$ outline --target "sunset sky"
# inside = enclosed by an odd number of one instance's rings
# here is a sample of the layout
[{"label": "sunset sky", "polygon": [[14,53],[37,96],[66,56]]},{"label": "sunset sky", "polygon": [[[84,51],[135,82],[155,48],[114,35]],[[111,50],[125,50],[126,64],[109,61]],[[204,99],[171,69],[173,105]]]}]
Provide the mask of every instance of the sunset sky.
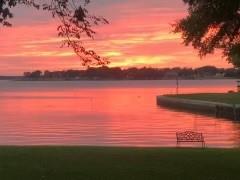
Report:
[{"label": "sunset sky", "polygon": [[[110,58],[111,62],[110,66],[130,67],[134,66],[141,67],[174,67],[178,66],[183,67],[197,67],[207,65],[214,65],[218,67],[232,67],[222,58],[220,53],[210,55],[205,58],[201,59],[197,56],[197,51],[190,47],[185,47],[182,43],[180,36],[172,33],[171,24],[182,17],[186,16],[186,8],[181,0],[120,0],[93,0],[89,6],[90,11],[94,14],[103,16],[110,21],[110,25],[103,25],[95,28],[98,33],[94,40],[86,41],[86,45],[94,49],[101,55]],[[11,28],[4,28],[0,27],[1,36],[0,37],[0,75],[20,75],[23,71],[44,70],[53,70],[76,69],[82,68],[79,58],[74,54],[70,48],[60,48],[61,40],[57,37],[57,33],[56,29],[59,22],[51,18],[51,15],[28,8],[21,7],[14,9],[15,18],[10,21],[15,25]]]}]

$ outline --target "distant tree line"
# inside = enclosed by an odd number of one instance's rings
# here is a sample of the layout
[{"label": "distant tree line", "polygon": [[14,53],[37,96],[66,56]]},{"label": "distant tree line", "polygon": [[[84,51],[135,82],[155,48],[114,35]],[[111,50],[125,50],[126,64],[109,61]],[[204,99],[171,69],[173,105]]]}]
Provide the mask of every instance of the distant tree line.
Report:
[{"label": "distant tree line", "polygon": [[110,68],[105,66],[103,67],[93,68],[89,68],[85,70],[77,70],[55,71],[47,71],[49,70],[43,71],[38,70],[31,72],[24,72],[24,79],[35,80],[126,80],[124,79],[131,80],[150,80],[173,79],[177,79],[175,78],[184,79],[192,79],[213,78],[240,78],[240,70],[233,68],[223,69],[225,68],[219,68],[212,66],[206,66],[198,68],[192,69],[194,68],[182,68],[178,67],[172,68],[149,68],[145,67],[141,68],[134,68],[122,69],[118,67]]}]

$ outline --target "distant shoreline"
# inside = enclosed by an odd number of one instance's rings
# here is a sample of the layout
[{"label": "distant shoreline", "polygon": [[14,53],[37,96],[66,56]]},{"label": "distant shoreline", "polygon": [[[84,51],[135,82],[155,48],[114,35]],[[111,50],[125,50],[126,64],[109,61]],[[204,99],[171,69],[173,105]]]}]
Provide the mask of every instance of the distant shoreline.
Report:
[{"label": "distant shoreline", "polygon": [[[36,81],[34,82],[47,81],[127,81],[152,81],[167,80],[171,80],[176,81],[177,79],[28,79],[21,77],[10,77],[5,78],[0,78],[0,80],[4,80],[17,81],[27,81],[31,82]],[[234,77],[230,78],[231,77],[223,78],[213,78],[208,77],[210,78],[203,78],[187,79],[189,78],[178,79],[178,80],[182,81],[180,80],[222,80],[235,79],[239,79]]]}]

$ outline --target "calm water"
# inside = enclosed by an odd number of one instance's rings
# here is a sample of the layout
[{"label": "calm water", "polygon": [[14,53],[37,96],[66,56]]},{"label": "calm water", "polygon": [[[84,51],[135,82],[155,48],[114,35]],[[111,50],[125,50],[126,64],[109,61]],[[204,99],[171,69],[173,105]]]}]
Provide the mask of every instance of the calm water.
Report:
[{"label": "calm water", "polygon": [[[163,108],[156,105],[156,95],[175,93],[175,81],[110,81],[54,82],[26,82],[0,81],[0,145],[62,145],[127,146],[176,146],[175,132],[189,130],[199,131],[204,133],[206,141],[208,147],[233,147],[240,146],[240,124],[226,119],[221,119]],[[235,90],[236,80],[196,80],[194,81],[180,81],[180,93],[207,92],[226,92],[229,90]]]}]

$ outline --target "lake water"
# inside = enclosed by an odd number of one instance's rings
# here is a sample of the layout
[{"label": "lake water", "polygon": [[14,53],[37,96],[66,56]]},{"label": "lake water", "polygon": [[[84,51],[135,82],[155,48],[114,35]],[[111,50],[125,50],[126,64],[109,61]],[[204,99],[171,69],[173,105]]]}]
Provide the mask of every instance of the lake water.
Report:
[{"label": "lake water", "polygon": [[[91,81],[59,82],[26,82],[0,81],[0,145],[82,145],[105,146],[176,146],[176,141],[175,132],[189,130],[203,132],[208,147],[240,147],[240,123],[224,119],[217,119],[213,117],[174,110],[161,107],[156,105],[156,96],[163,94],[171,94],[176,92],[176,81]],[[180,82],[179,93],[214,92],[225,92],[236,89],[236,80],[185,80]]]}]

